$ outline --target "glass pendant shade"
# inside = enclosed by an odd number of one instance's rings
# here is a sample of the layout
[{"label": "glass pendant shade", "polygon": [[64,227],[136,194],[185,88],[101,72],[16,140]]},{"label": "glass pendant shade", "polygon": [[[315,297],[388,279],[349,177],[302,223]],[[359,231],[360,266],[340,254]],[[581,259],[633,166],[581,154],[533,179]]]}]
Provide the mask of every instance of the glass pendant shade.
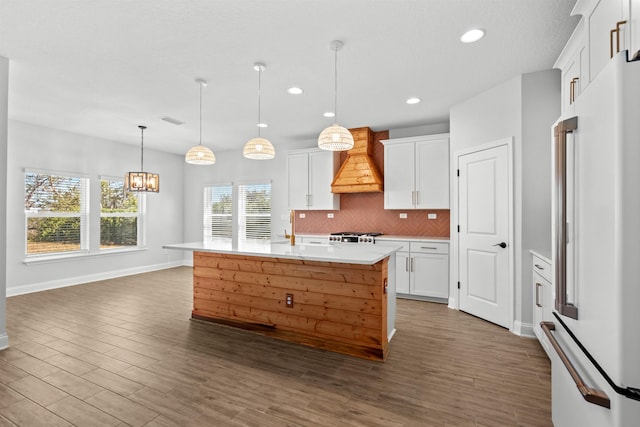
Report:
[{"label": "glass pendant shade", "polygon": [[202,144],[202,88],[206,86],[207,82],[203,79],[198,78],[194,81],[199,84],[200,94],[200,131],[199,144],[189,149],[185,155],[185,162],[189,164],[200,165],[211,165],[215,164],[216,160],[215,156],[212,150]]},{"label": "glass pendant shade", "polygon": [[324,129],[319,136],[318,141],[318,147],[325,150],[334,151],[344,151],[353,148],[354,144],[353,136],[349,130],[337,124],[331,126]]},{"label": "glass pendant shade", "polygon": [[125,176],[125,191],[130,192],[152,192],[156,193],[159,192],[159,175],[154,173],[144,172],[143,162],[144,158],[144,130],[147,126],[140,125],[139,127],[141,131],[141,171],[137,172],[128,172]]},{"label": "glass pendant shade", "polygon": [[215,164],[216,159],[214,153],[210,149],[203,145],[200,144],[189,149],[185,156],[185,161],[190,164],[199,165],[210,165]]},{"label": "glass pendant shade", "polygon": [[273,146],[267,139],[259,137],[255,137],[248,141],[245,145],[243,151],[243,156],[250,159],[263,160],[273,159],[275,156],[275,150]]}]

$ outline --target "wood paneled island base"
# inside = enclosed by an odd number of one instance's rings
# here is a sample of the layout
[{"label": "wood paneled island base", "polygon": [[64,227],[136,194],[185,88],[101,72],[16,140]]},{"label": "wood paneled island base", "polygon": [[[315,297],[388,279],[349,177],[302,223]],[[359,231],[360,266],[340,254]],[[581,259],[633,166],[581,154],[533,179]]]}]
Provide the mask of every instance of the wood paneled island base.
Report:
[{"label": "wood paneled island base", "polygon": [[388,353],[387,308],[388,258],[370,265],[216,253],[194,251],[193,287],[194,293],[193,318],[239,327],[273,337],[327,350],[374,360],[384,360]]}]

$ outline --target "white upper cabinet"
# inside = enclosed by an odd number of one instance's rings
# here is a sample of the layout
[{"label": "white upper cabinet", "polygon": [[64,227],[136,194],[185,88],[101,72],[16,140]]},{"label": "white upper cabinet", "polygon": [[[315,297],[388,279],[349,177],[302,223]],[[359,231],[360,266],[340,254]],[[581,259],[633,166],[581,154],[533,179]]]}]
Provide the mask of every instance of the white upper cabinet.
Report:
[{"label": "white upper cabinet", "polygon": [[340,210],[340,195],[331,193],[331,184],[339,165],[339,154],[324,150],[313,149],[309,150],[298,150],[290,152],[287,159],[288,164],[289,208],[297,210]]},{"label": "white upper cabinet", "polygon": [[580,94],[587,86],[589,82],[589,52],[586,44],[587,36],[585,28],[584,20],[581,20],[562,52],[555,65],[555,68],[561,68],[561,80],[562,84],[561,91],[561,108],[563,113],[567,112],[569,115],[573,108],[573,104]]},{"label": "white upper cabinet", "polygon": [[573,15],[582,15],[581,20],[555,63],[554,68],[559,68],[562,73],[562,109],[563,115],[568,116],[573,112],[573,104],[590,83],[594,80],[612,57],[621,51],[628,50],[630,59],[639,54],[640,48],[640,0],[578,0],[572,12]]},{"label": "white upper cabinet", "polygon": [[625,20],[623,14],[623,0],[600,0],[595,5],[593,9],[589,11],[584,11],[588,14],[583,15],[583,19],[587,19],[588,25],[590,60],[590,80],[594,79],[609,61],[617,52],[625,49],[624,45],[628,26],[625,24],[617,24]]},{"label": "white upper cabinet", "polygon": [[449,134],[439,134],[427,136],[393,139],[381,141],[384,145],[384,162],[385,166],[384,189],[384,209],[449,209]]}]

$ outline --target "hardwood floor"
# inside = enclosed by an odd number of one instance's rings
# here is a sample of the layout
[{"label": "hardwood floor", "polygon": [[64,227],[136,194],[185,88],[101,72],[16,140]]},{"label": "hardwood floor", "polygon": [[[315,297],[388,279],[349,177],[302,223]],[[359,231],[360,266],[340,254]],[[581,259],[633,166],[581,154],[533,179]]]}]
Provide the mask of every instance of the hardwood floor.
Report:
[{"label": "hardwood floor", "polygon": [[390,345],[390,355],[385,363],[369,361],[280,341],[225,326],[190,319],[192,304],[192,269],[184,267],[8,298],[7,321],[11,348],[0,352],[0,426],[176,426],[550,426],[550,363],[537,341],[516,336],[499,327],[440,304],[406,300],[398,300],[397,333]]}]

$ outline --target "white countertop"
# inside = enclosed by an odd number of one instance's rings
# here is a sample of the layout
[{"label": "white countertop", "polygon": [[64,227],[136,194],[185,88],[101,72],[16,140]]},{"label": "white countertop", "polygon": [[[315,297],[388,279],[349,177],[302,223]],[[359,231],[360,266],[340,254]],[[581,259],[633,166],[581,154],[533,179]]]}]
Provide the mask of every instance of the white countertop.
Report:
[{"label": "white countertop", "polygon": [[233,248],[231,242],[218,241],[210,242],[200,242],[164,245],[163,248],[229,254],[306,260],[328,262],[372,265],[384,259],[398,250],[401,246],[393,245],[349,244],[305,245],[299,245],[291,246],[288,241],[284,242],[274,242],[269,245],[255,244],[241,244]]}]

